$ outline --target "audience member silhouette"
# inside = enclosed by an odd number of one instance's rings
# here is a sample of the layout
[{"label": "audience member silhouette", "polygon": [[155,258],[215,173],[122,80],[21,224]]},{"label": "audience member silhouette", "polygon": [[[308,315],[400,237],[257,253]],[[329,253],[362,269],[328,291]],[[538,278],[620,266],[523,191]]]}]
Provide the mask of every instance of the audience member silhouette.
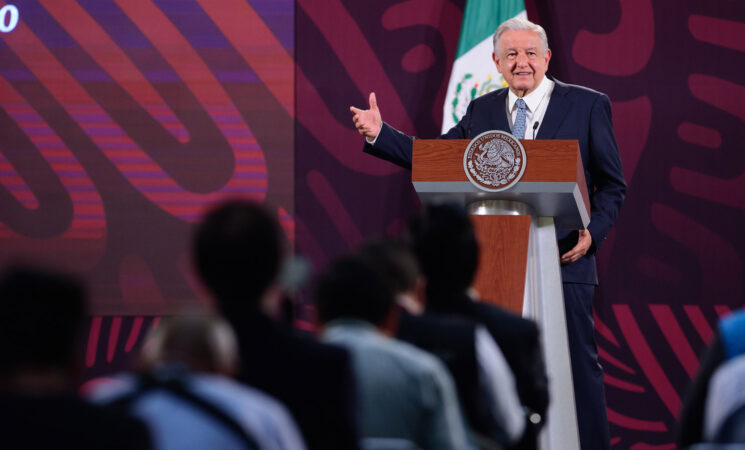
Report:
[{"label": "audience member silhouette", "polygon": [[740,355],[733,358],[720,366],[714,373],[709,383],[709,392],[707,396],[704,412],[703,438],[705,442],[720,444],[736,444],[745,448],[745,356]]},{"label": "audience member silhouette", "polygon": [[148,430],[142,422],[89,404],[75,395],[75,388],[82,365],[82,355],[78,352],[83,346],[80,340],[87,306],[85,290],[78,281],[67,276],[33,268],[16,266],[10,269],[0,278],[0,402],[0,420],[3,430],[0,440],[0,447],[4,449],[37,449],[66,448],[82,450],[91,449],[151,449]]},{"label": "audience member silhouette", "polygon": [[[719,319],[714,336],[708,348],[701,357],[698,371],[684,398],[682,409],[679,415],[679,422],[676,434],[677,445],[681,448],[687,448],[697,443],[714,441],[720,444],[729,439],[736,443],[745,444],[741,441],[736,441],[738,429],[735,425],[745,424],[745,413],[739,413],[740,423],[736,424],[738,412],[732,410],[730,422],[724,423],[722,419],[717,421],[717,426],[711,425],[710,428],[717,428],[719,432],[711,431],[708,436],[704,432],[705,416],[714,414],[713,408],[719,409],[723,406],[714,403],[709,405],[712,380],[719,370],[730,363],[745,355],[745,310],[740,310]],[[727,400],[732,403],[738,398],[741,392],[733,392]],[[723,398],[727,397],[720,393],[718,397]],[[734,367],[730,367],[727,371],[732,371]],[[741,437],[745,437],[743,432]]]},{"label": "audience member silhouette", "polygon": [[358,447],[358,440],[354,380],[347,351],[338,347],[301,338],[274,320],[279,314],[281,293],[277,283],[278,274],[284,259],[283,234],[276,220],[257,204],[234,201],[220,206],[208,214],[197,229],[194,242],[194,252],[197,271],[216,300],[217,306],[236,331],[240,350],[241,367],[238,379],[275,397],[288,407],[298,424],[308,447],[312,449],[353,449]]},{"label": "audience member silhouette", "polygon": [[326,341],[345,346],[352,354],[359,395],[361,430],[366,448],[380,448],[380,440],[397,439],[419,448],[430,449],[466,449],[466,435],[452,380],[444,366],[433,356],[415,347],[387,336],[394,332],[397,313],[392,292],[383,277],[373,266],[354,256],[347,256],[330,265],[318,281],[315,297],[319,319],[324,326],[323,336]]},{"label": "audience member silhouette", "polygon": [[499,307],[478,301],[469,293],[478,265],[479,249],[473,226],[464,208],[456,204],[428,205],[408,224],[407,239],[410,243],[426,279],[426,311],[465,317],[478,321],[486,327],[502,351],[514,374],[521,403],[526,409],[526,431],[516,448],[527,449],[536,448],[538,432],[544,422],[549,399],[547,377],[538,328],[534,321],[520,317]]},{"label": "audience member silhouette", "polygon": [[297,428],[288,411],[279,402],[263,393],[228,378],[238,367],[237,343],[233,331],[225,321],[215,316],[190,314],[166,318],[147,338],[142,352],[139,375],[120,375],[113,381],[96,384],[91,390],[90,396],[94,401],[124,410],[143,420],[150,426],[156,446],[159,450],[201,449],[301,449],[305,448]]},{"label": "audience member silhouette", "polygon": [[468,427],[468,439],[476,446],[482,448],[495,448],[514,443],[521,437],[525,427],[525,417],[516,392],[514,377],[502,353],[484,326],[470,319],[431,313],[422,314],[424,303],[423,289],[425,282],[419,271],[417,262],[410,249],[401,242],[388,239],[370,242],[359,248],[358,255],[377,269],[391,285],[398,304],[402,311],[395,337],[412,344],[438,357],[446,366],[454,379],[458,395]]}]

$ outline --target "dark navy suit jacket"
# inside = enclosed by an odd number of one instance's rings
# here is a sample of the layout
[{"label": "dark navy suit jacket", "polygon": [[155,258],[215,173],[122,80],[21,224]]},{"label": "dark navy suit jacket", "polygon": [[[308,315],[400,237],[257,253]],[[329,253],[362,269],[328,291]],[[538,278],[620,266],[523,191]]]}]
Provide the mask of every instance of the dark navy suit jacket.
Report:
[{"label": "dark navy suit jacket", "polygon": [[288,408],[299,426],[308,449],[358,449],[358,435],[356,391],[350,356],[346,349],[297,336],[293,330],[285,328],[259,311],[245,311],[241,313],[226,313],[226,317],[232,325],[238,338],[241,366],[238,380],[254,387],[276,398]]},{"label": "dark navy suit jacket", "polygon": [[[464,293],[452,296],[428,291],[427,304],[427,313],[446,317],[453,316],[470,319],[485,326],[501,350],[515,377],[516,386],[521,403],[531,411],[539,414],[545,419],[549,401],[548,382],[539,329],[533,320],[521,317],[492,304],[477,302]],[[524,437],[514,446],[508,448],[524,450],[537,448],[538,433],[544,422],[534,424],[528,421]]]},{"label": "dark navy suit jacket", "polygon": [[[618,149],[613,130],[610,102],[606,95],[584,87],[566,84],[554,79],[555,85],[545,114],[535,139],[569,139],[578,140],[591,202],[591,219],[588,229],[592,237],[593,245],[587,254],[572,264],[562,265],[562,281],[567,282],[597,284],[597,274],[594,254],[612,227],[625,196],[626,188]],[[471,139],[486,131],[493,130],[510,131],[507,109],[508,88],[503,88],[473,100],[460,122],[439,138],[450,139]],[[384,123],[374,146],[366,143],[364,151],[406,168],[411,168],[413,139]],[[561,254],[570,249],[577,243],[577,231],[558,230],[557,234]]]},{"label": "dark navy suit jacket", "polygon": [[477,322],[460,317],[453,317],[449,315],[433,314],[413,315],[403,311],[398,322],[397,338],[410,343],[436,356],[445,364],[453,378],[463,412],[470,428],[476,432],[499,444],[504,444],[509,441],[504,431],[505,424],[497,422],[492,412],[493,408],[491,400],[483,395],[479,373],[479,364],[476,347],[476,338]]}]

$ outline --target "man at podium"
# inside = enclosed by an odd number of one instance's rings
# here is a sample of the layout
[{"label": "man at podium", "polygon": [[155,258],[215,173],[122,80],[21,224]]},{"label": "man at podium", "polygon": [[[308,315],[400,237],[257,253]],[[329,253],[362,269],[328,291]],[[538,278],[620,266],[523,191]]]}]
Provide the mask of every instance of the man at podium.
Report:
[{"label": "man at podium", "polygon": [[[551,54],[543,27],[526,20],[514,18],[503,22],[495,32],[492,59],[509,87],[494,91],[472,101],[460,122],[439,138],[448,139],[472,139],[485,131],[494,130],[508,131],[520,139],[572,139],[578,141],[591,203],[591,219],[587,230],[558,231],[559,250],[580,441],[583,449],[609,449],[609,438],[603,382],[603,371],[598,361],[594,337],[592,302],[598,280],[594,255],[613,225],[625,196],[626,187],[611,118],[611,105],[607,95],[584,87],[566,84],[546,76]],[[356,128],[366,139],[364,151],[409,169],[412,162],[413,137],[404,134],[382,121],[375,94],[370,93],[368,110],[350,107]]]}]

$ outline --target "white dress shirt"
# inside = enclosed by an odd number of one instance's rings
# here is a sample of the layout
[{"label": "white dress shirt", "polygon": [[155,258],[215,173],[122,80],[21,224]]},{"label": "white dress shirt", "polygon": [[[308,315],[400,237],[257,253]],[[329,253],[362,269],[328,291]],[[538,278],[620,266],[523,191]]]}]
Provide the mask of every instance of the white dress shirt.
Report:
[{"label": "white dress shirt", "polygon": [[[534,91],[523,97],[526,104],[526,122],[525,135],[524,139],[534,139],[543,120],[549,101],[555,83],[544,75],[544,78]],[[507,110],[511,128],[513,128],[517,115],[517,109],[516,102],[519,97],[510,90],[507,97]],[[534,129],[535,123],[538,123],[538,128]]]},{"label": "white dress shirt", "polygon": [[497,344],[484,326],[480,325],[476,328],[475,341],[476,355],[479,368],[479,378],[482,392],[486,393],[491,399],[491,412],[496,422],[502,425],[506,436],[510,442],[516,442],[523,434],[525,427],[525,415],[518,396],[514,376],[509,366]]},{"label": "white dress shirt", "polygon": [[[546,111],[550,98],[555,83],[544,75],[543,79],[537,88],[532,92],[523,98],[526,103],[526,129],[524,139],[533,139],[537,133]],[[519,97],[510,90],[508,90],[507,103],[506,107],[511,129],[512,129],[517,113],[516,101]],[[374,138],[366,137],[365,139],[369,144],[374,145],[377,140],[377,134]],[[536,122],[540,125],[534,130],[533,128]]]}]

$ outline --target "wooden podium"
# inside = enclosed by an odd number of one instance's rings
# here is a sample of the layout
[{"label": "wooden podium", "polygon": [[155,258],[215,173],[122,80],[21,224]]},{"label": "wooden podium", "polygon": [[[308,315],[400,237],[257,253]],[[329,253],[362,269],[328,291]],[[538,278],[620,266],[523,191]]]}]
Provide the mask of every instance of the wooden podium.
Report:
[{"label": "wooden podium", "polygon": [[556,233],[555,228],[584,229],[589,223],[590,205],[578,143],[574,140],[521,140],[526,153],[526,166],[522,177],[512,188],[498,192],[484,191],[470,182],[463,168],[463,154],[470,140],[414,140],[412,182],[423,204],[457,202],[467,206],[476,230],[480,246],[480,262],[474,286],[483,300],[496,304],[536,321],[540,329],[548,374],[551,401],[541,439],[541,447],[550,450],[579,449],[576,415]]}]

